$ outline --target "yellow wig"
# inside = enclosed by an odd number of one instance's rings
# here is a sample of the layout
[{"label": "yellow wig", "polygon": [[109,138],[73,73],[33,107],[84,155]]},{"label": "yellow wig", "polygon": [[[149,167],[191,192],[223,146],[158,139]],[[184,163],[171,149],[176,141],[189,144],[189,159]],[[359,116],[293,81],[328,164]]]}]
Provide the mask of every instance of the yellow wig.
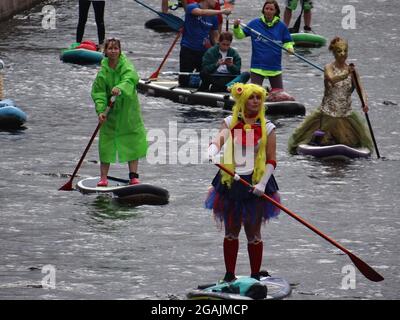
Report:
[{"label": "yellow wig", "polygon": [[[265,112],[264,104],[267,97],[267,91],[262,87],[255,84],[249,84],[235,83],[231,89],[231,93],[235,101],[233,108],[233,118],[229,129],[233,129],[239,121],[239,117],[246,124],[245,112],[246,104],[250,96],[254,94],[261,96],[261,107],[255,121],[260,120],[262,134],[260,147],[259,148],[255,160],[254,169],[252,177],[252,183],[255,184],[259,182],[265,171],[267,138]],[[231,131],[230,132],[230,136],[226,143],[227,145],[224,154],[223,162],[224,166],[234,172],[235,170],[235,163],[233,159],[233,141]],[[221,179],[222,183],[230,187],[232,183],[233,179],[231,176],[223,171],[221,171],[222,178]]]}]

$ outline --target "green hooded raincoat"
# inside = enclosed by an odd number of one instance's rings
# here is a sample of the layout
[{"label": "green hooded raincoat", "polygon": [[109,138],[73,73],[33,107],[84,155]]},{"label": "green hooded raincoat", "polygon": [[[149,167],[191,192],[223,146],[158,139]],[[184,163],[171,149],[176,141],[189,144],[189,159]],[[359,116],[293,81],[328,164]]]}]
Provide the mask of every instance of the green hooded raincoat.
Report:
[{"label": "green hooded raincoat", "polygon": [[122,52],[117,67],[113,69],[109,67],[108,58],[104,58],[101,63],[101,69],[98,73],[92,87],[92,98],[95,104],[96,111],[98,115],[106,110],[108,103],[111,97],[111,92],[112,88],[117,87],[121,90],[121,95],[117,97],[113,107],[107,115],[107,119],[102,125],[100,129],[99,142],[99,154],[101,163],[115,163],[118,155],[118,161],[122,163],[145,157],[147,152],[148,146],[144,125],[141,114],[139,102],[136,91],[136,86],[139,80],[139,77],[133,65]]}]

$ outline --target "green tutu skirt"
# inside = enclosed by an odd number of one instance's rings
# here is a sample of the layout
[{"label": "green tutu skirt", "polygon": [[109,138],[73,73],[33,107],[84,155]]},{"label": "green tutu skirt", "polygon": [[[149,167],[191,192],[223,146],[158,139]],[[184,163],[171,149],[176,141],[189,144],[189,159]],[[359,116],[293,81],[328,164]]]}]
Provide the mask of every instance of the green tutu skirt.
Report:
[{"label": "green tutu skirt", "polygon": [[319,129],[325,133],[322,138],[319,144],[323,146],[327,145],[342,144],[355,148],[368,148],[372,153],[373,149],[373,143],[369,132],[362,119],[356,112],[352,112],[348,117],[334,117],[324,114],[319,108],[304,119],[303,123],[296,129],[288,141],[288,151],[292,154],[296,154],[298,145],[303,144],[308,144],[312,141],[314,132]]}]

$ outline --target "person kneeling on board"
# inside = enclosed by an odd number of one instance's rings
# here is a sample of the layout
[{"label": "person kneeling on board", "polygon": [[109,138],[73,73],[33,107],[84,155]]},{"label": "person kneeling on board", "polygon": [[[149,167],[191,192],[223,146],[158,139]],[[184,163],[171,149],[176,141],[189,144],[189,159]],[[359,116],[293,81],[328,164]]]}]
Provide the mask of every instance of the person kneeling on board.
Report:
[{"label": "person kneeling on board", "polygon": [[219,43],[208,49],[202,59],[202,70],[200,74],[201,82],[199,89],[199,91],[225,92],[236,82],[245,83],[250,79],[250,72],[240,72],[241,68],[241,58],[237,51],[231,47],[233,36],[231,32],[226,31],[221,33],[219,37]]},{"label": "person kneeling on board", "polygon": [[[101,63],[101,68],[97,75],[92,87],[92,96],[101,126],[99,138],[100,176],[99,186],[108,186],[107,176],[110,167],[110,163],[115,163],[117,158],[120,163],[128,162],[130,184],[140,184],[138,172],[138,160],[146,156],[148,147],[148,143],[146,137],[146,132],[142,118],[136,87],[139,81],[139,77],[134,66],[121,51],[121,47],[120,40],[112,38],[106,40],[104,49],[105,57]],[[105,112],[109,101],[112,96],[117,96],[113,107],[107,115]]]}]

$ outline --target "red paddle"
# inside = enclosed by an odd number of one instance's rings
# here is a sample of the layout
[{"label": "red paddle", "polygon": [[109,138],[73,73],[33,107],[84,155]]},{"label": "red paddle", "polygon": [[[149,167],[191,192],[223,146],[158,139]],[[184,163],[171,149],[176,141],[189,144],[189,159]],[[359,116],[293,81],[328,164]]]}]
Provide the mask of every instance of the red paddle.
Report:
[{"label": "red paddle", "polygon": [[[66,191],[71,191],[73,190],[72,186],[72,182],[82,163],[88,151],[102,124],[102,123],[99,122],[91,138],[82,155],[69,181],[60,188],[59,189],[59,190]],[[108,113],[111,109],[116,98],[116,96],[112,96],[106,109],[104,113],[107,115]]]},{"label": "red paddle", "polygon": [[[317,234],[335,246],[348,255],[355,265],[364,276],[371,281],[378,282],[385,279],[370,266],[337,242],[326,235],[309,223],[296,214],[291,211],[270,197],[263,193],[262,197],[276,206],[298,221]],[[245,180],[241,178],[230,170],[219,164],[216,164],[219,168],[227,173],[236,179],[239,177],[239,181],[243,184],[249,187],[254,189],[254,187]]]},{"label": "red paddle", "polygon": [[156,80],[158,77],[160,71],[170,54],[179,38],[183,32],[183,28],[181,28],[177,34],[172,44],[166,54],[157,70],[149,77],[149,80]]}]

